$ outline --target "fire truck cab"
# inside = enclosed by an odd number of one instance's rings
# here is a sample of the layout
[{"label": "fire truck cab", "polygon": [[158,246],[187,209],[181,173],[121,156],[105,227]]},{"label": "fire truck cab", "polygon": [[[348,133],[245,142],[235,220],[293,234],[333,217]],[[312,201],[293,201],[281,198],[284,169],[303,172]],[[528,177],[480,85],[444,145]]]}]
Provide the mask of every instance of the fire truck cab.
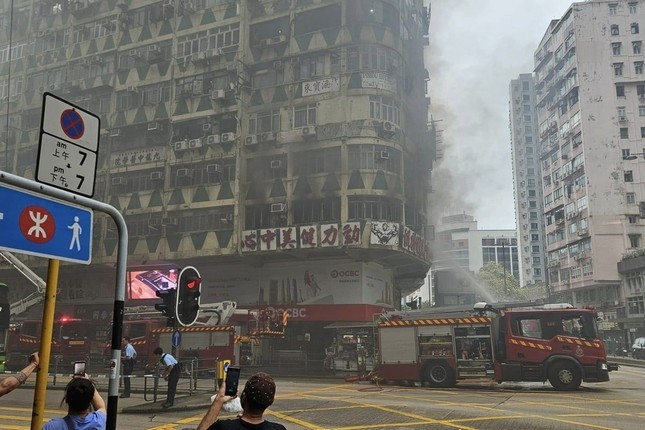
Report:
[{"label": "fire truck cab", "polygon": [[377,334],[380,351],[377,366],[378,375],[387,380],[402,380],[426,383],[433,387],[451,387],[459,380],[488,378],[500,383],[506,381],[550,382],[556,390],[576,390],[582,382],[603,382],[609,380],[609,371],[618,369],[616,364],[608,364],[603,341],[599,338],[595,311],[588,309],[576,309],[569,305],[496,310],[490,305],[478,304],[476,313],[470,312],[433,313],[414,316],[393,315],[378,323]]},{"label": "fire truck cab", "polygon": [[[84,320],[62,317],[54,321],[51,351],[52,362],[65,369],[71,368],[74,361],[89,361],[92,345],[91,339],[93,338],[92,327]],[[39,350],[42,325],[42,320],[26,320],[11,326],[8,335],[6,368],[12,370],[18,370],[23,368],[27,361],[30,354]]]}]

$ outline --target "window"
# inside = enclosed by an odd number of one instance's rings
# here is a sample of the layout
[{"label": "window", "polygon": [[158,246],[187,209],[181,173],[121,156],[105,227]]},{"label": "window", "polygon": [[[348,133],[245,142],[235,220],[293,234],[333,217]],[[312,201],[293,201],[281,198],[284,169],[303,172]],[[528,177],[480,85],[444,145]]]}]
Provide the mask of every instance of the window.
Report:
[{"label": "window", "polygon": [[629,237],[630,245],[631,248],[638,248],[640,243],[640,234],[629,234],[628,237]]},{"label": "window", "polygon": [[330,197],[332,198],[316,199],[293,200],[291,204],[292,208],[293,218],[294,223],[298,224],[322,221],[333,221],[340,220],[340,198],[336,197]]},{"label": "window", "polygon": [[[351,145],[348,149],[348,167],[350,170],[361,169],[380,169],[396,173],[400,173],[401,159],[400,151],[389,147],[378,145],[371,145],[366,144],[362,145]],[[385,159],[380,155],[385,152],[389,156]]]},{"label": "window", "polygon": [[611,25],[611,35],[618,35],[620,34],[619,30],[619,26],[615,24]]},{"label": "window", "polygon": [[609,14],[612,15],[616,15],[617,9],[617,4],[615,3],[610,3],[608,6],[609,10]]},{"label": "window", "polygon": [[635,74],[643,74],[643,61],[636,61],[638,62],[634,62]]},{"label": "window", "polygon": [[641,138],[645,138],[645,127],[640,127],[641,133]]},{"label": "window", "polygon": [[633,182],[633,174],[631,170],[629,170],[624,172],[624,181],[627,182]]},{"label": "window", "polygon": [[645,106],[639,106],[639,116],[645,116]]},{"label": "window", "polygon": [[621,150],[622,158],[625,159],[630,156],[630,149],[623,149]]},{"label": "window", "polygon": [[341,155],[340,146],[310,151],[298,152],[294,154],[293,169],[293,175],[305,175],[338,171],[341,165],[340,163]]},{"label": "window", "polygon": [[[616,96],[619,97],[625,97],[624,85],[616,85]],[[645,86],[643,90],[645,93]]]},{"label": "window", "polygon": [[633,42],[632,43],[633,53],[636,54],[640,54],[641,52],[642,41],[635,41]]},{"label": "window", "polygon": [[613,65],[614,71],[614,75],[617,76],[622,76],[623,74],[623,63],[614,63]]},{"label": "window", "polygon": [[400,124],[400,113],[399,106],[395,104],[394,100],[391,97],[369,96],[369,106],[370,118],[388,121],[398,125]]},{"label": "window", "polygon": [[630,14],[636,14],[637,12],[637,3],[629,3],[629,10]]},{"label": "window", "polygon": [[524,116],[524,121],[527,122],[531,122],[532,119],[531,116],[532,115],[526,114]]},{"label": "window", "polygon": [[527,133],[531,133],[532,131],[532,127],[527,125],[528,126],[525,126],[524,132]]},{"label": "window", "polygon": [[540,339],[542,338],[542,331],[541,322],[539,318],[531,317],[514,317],[512,323],[512,331],[514,335],[533,338]]},{"label": "window", "polygon": [[629,137],[629,135],[628,128],[624,127],[621,127],[620,130],[620,138],[623,139],[628,139]]},{"label": "window", "polygon": [[294,68],[295,75],[295,79],[298,80],[312,78],[319,76],[326,75],[325,64],[327,56],[325,53],[321,55],[316,55],[304,56],[300,58],[299,67]]},{"label": "window", "polygon": [[539,253],[540,251],[540,246],[538,245],[532,245],[532,247],[531,248],[533,253]]},{"label": "window", "polygon": [[303,127],[316,124],[317,104],[313,103],[311,104],[301,105],[294,107],[293,116],[293,127],[296,128]]},{"label": "window", "polygon": [[627,192],[626,195],[626,203],[629,204],[634,204],[636,200],[634,192]]},{"label": "window", "polygon": [[618,116],[619,118],[627,116],[626,115],[626,111],[625,107],[618,107],[617,110]]},{"label": "window", "polygon": [[632,23],[630,27],[631,29],[631,33],[634,34],[638,34],[639,32],[639,27],[638,23]]},{"label": "window", "polygon": [[627,217],[628,219],[628,223],[631,224],[636,224],[637,222],[637,218],[638,217],[631,215]]},{"label": "window", "polygon": [[645,84],[637,84],[637,95],[640,97],[645,97]]},{"label": "window", "polygon": [[399,200],[380,196],[348,196],[348,219],[353,220],[372,219],[376,220],[401,221],[402,217],[402,205]]},{"label": "window", "polygon": [[541,269],[539,268],[534,268],[533,271],[534,276],[541,277]]},{"label": "window", "polygon": [[280,113],[278,109],[275,110],[262,111],[250,115],[249,120],[249,134],[257,134],[272,131],[280,131]]},{"label": "window", "polygon": [[538,223],[530,223],[530,226],[531,230],[538,230],[539,228]]},{"label": "window", "polygon": [[541,261],[540,257],[533,257],[532,260],[532,264],[536,265],[540,265],[541,263]]},{"label": "window", "polygon": [[611,43],[612,49],[612,54],[615,55],[620,55],[621,53],[621,42]]}]

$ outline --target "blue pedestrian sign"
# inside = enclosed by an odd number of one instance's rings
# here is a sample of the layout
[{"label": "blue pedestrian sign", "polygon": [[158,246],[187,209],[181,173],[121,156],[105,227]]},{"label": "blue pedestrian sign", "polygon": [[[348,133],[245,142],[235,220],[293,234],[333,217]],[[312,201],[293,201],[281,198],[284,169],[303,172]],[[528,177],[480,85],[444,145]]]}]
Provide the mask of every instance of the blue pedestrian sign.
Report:
[{"label": "blue pedestrian sign", "polygon": [[181,344],[181,332],[177,330],[175,330],[172,335],[171,338],[171,340],[172,346],[176,348],[177,347]]},{"label": "blue pedestrian sign", "polygon": [[0,249],[50,258],[89,264],[91,260],[93,213],[90,209],[74,205],[6,185],[0,184]]}]

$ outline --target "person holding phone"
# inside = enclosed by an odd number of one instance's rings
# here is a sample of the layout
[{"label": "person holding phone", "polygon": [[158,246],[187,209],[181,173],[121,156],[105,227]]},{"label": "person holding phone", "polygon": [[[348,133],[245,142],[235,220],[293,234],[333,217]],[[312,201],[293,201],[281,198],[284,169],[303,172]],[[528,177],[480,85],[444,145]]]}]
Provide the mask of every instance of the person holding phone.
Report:
[{"label": "person holding phone", "polygon": [[34,371],[38,368],[39,364],[39,360],[38,353],[36,352],[29,356],[29,362],[26,367],[19,372],[15,375],[11,375],[5,378],[0,381],[0,397],[1,397],[9,393],[19,386],[23,384]]},{"label": "person holding phone", "polygon": [[226,380],[221,386],[212,404],[198,426],[197,430],[243,430],[247,429],[266,430],[287,430],[283,425],[265,420],[263,416],[266,409],[273,404],[276,390],[276,386],[272,377],[266,373],[260,372],[251,376],[246,383],[240,398],[243,411],[241,416],[235,419],[227,419],[221,420],[217,419],[222,408],[223,404],[235,398],[238,394],[227,395]]},{"label": "person holding phone", "polygon": [[164,379],[168,381],[167,399],[161,406],[165,409],[173,406],[176,392],[176,389],[180,375],[181,369],[181,364],[170,354],[164,353],[162,347],[157,347],[153,352],[153,354],[158,356],[160,362],[164,367],[160,374]]},{"label": "person holding phone", "polygon": [[123,368],[123,379],[124,391],[120,398],[129,398],[131,390],[131,380],[130,376],[133,372],[136,356],[136,351],[132,345],[130,337],[124,335],[123,342],[125,345],[121,359]]},{"label": "person holding phone", "polygon": [[44,424],[42,430],[67,430],[71,429],[96,430],[104,430],[106,427],[106,406],[105,402],[98,392],[93,382],[89,380],[87,376],[75,376],[68,384],[65,390],[65,395],[64,400],[68,406],[68,412],[66,416],[62,418],[55,418]]}]

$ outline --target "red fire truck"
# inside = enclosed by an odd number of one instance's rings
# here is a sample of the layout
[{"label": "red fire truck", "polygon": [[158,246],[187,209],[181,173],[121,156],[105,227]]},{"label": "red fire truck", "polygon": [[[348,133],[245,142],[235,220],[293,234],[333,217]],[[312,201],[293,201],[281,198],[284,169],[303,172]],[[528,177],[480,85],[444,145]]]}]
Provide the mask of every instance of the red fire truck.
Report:
[{"label": "red fire truck", "polygon": [[[94,336],[93,327],[83,320],[66,317],[61,317],[54,322],[52,337],[51,356],[51,369],[57,363],[61,370],[71,369],[73,361],[89,361],[92,347],[92,340]],[[39,350],[42,325],[42,320],[27,320],[13,325],[9,330],[7,345],[7,355],[6,368],[12,370],[18,370],[23,368],[30,354]]]},{"label": "red fire truck", "polygon": [[410,313],[393,312],[383,315],[377,326],[379,354],[376,372],[384,380],[414,381],[434,387],[451,387],[459,380],[488,378],[500,383],[506,381],[549,381],[556,390],[576,390],[582,382],[603,382],[609,380],[609,371],[617,370],[617,365],[608,363],[603,341],[599,337],[596,323],[597,313],[591,309],[577,309],[565,304],[531,307],[496,309],[486,303],[477,303],[474,312],[440,312]]}]

